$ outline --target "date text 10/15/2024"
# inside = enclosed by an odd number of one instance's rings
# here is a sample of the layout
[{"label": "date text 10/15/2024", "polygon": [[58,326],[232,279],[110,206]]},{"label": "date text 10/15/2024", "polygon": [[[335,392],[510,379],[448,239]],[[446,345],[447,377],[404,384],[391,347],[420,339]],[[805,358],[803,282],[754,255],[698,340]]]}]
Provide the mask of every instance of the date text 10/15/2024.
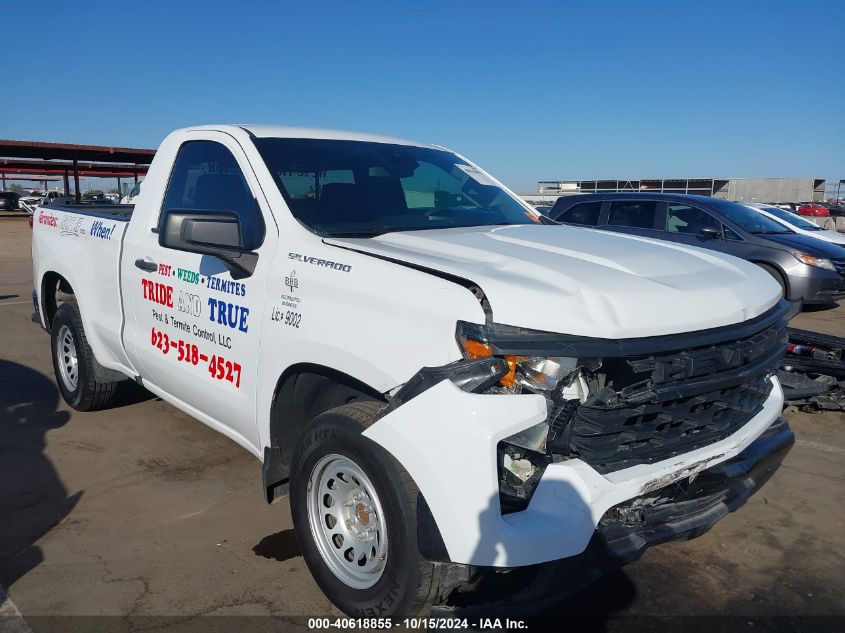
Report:
[{"label": "date text 10/15/2024", "polygon": [[454,617],[413,617],[409,618],[308,618],[308,628],[312,630],[330,629],[353,630],[361,629],[380,630],[386,630],[394,628],[418,630],[442,630],[446,629],[483,631],[488,630],[528,630],[528,624],[525,620],[508,618],[481,618],[473,619]]}]

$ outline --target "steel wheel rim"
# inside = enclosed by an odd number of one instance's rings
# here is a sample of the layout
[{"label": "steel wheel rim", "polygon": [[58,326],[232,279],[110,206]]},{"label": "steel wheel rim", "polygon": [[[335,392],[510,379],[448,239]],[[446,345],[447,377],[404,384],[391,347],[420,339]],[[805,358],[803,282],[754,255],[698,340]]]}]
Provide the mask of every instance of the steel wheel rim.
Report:
[{"label": "steel wheel rim", "polygon": [[60,376],[65,387],[70,391],[75,391],[78,384],[78,357],[72,330],[66,325],[62,325],[58,333],[56,341],[56,355],[58,363]]},{"label": "steel wheel rim", "polygon": [[382,576],[386,563],[388,549],[386,526],[381,504],[371,481],[360,467],[350,459],[336,454],[330,454],[319,460],[312,470],[308,481],[307,500],[308,517],[312,536],[325,563],[338,579],[348,586],[357,589],[365,589],[373,586]]}]

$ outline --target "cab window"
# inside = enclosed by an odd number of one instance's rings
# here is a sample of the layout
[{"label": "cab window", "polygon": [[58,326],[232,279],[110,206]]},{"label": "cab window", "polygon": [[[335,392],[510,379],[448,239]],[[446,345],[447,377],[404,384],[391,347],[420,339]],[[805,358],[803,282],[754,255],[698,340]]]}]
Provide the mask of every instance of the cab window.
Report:
[{"label": "cab window", "polygon": [[244,248],[252,250],[260,246],[264,239],[265,227],[260,209],[233,154],[224,145],[211,141],[189,141],[182,145],[176,157],[162,205],[162,210],[184,210],[210,212],[220,211],[235,212],[239,217],[242,229]]}]

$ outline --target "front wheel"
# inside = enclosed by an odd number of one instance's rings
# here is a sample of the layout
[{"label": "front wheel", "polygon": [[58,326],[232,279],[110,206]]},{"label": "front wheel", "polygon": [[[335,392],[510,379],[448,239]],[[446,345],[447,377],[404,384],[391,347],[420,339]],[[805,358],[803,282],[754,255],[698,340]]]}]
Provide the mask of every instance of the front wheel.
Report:
[{"label": "front wheel", "polygon": [[292,461],[290,495],[292,518],[306,564],[327,597],[344,612],[355,617],[381,617],[418,615],[429,606],[436,591],[434,565],[421,557],[418,550],[416,515],[418,490],[409,475],[388,452],[360,433],[376,419],[379,403],[361,402],[340,406],[315,418],[300,438]]}]

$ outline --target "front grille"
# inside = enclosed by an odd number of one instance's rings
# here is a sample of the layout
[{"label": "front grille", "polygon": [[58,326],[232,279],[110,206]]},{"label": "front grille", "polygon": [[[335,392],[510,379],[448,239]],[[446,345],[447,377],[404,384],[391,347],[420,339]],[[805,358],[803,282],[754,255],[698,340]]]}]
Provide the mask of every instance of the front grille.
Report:
[{"label": "front grille", "polygon": [[710,345],[657,354],[607,359],[600,377],[605,385],[590,402],[580,405],[555,408],[553,414],[560,419],[551,421],[553,439],[547,444],[552,453],[580,458],[602,474],[640,464],[656,462],[712,444],[733,434],[759,412],[771,391],[770,376],[786,346],[786,321],[780,321],[753,335]]},{"label": "front grille", "polygon": [[845,258],[835,258],[831,260],[835,268],[838,273],[845,276]]},{"label": "front grille", "polygon": [[600,472],[605,473],[638,464],[655,462],[711,444],[732,434],[759,412],[771,389],[771,384],[764,374],[751,383],[707,392],[699,395],[632,407],[606,408],[584,406],[579,407],[572,421],[571,450]]}]

